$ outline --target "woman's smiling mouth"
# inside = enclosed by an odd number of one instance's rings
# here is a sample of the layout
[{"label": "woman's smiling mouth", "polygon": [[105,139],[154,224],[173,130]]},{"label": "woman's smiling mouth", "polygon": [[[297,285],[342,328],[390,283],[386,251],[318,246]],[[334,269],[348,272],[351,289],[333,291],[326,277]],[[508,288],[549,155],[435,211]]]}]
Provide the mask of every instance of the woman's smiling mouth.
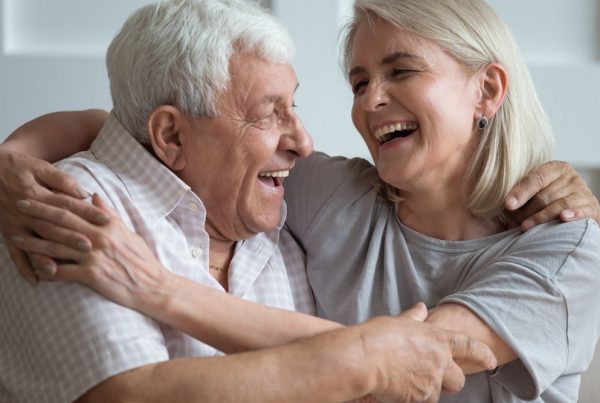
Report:
[{"label": "woman's smiling mouth", "polygon": [[386,125],[375,130],[374,136],[380,144],[383,144],[398,138],[405,137],[409,136],[418,129],[418,123],[396,123],[392,124]]}]

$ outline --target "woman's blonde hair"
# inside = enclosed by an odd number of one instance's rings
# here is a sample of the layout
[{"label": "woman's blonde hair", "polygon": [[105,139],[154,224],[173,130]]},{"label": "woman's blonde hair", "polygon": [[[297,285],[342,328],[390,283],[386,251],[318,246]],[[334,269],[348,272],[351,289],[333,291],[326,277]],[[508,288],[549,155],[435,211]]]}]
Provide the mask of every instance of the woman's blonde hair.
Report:
[{"label": "woman's blonde hair", "polygon": [[[551,159],[553,140],[549,120],[540,103],[535,91],[529,71],[510,30],[493,9],[484,0],[355,0],[353,16],[343,31],[343,46],[342,63],[346,73],[350,69],[354,37],[359,25],[378,18],[387,22],[402,30],[434,42],[474,73],[490,63],[499,63],[508,71],[509,84],[504,102],[494,116],[489,119],[489,124],[481,135],[481,140],[469,164],[466,175],[466,189],[469,195],[468,206],[473,214],[487,218],[501,216],[505,199],[509,191],[526,174],[536,166]],[[385,183],[384,197],[393,201],[399,200],[397,189]]]}]

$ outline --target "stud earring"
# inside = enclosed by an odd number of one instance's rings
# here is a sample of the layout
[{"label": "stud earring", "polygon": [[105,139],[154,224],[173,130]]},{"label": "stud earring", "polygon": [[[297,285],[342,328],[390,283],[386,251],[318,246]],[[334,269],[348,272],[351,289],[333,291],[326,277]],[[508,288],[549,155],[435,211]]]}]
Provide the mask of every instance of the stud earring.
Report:
[{"label": "stud earring", "polygon": [[477,121],[477,126],[478,124],[479,129],[483,130],[484,129],[488,126],[489,122],[487,118],[486,117],[482,115]]}]

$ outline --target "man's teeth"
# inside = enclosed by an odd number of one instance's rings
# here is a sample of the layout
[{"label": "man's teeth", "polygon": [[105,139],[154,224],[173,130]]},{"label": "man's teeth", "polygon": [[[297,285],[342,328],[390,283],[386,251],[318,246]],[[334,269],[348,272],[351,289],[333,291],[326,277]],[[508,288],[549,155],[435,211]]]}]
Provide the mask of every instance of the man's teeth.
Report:
[{"label": "man's teeth", "polygon": [[281,170],[277,171],[271,171],[259,173],[259,176],[264,177],[288,177],[289,175],[289,170]]},{"label": "man's teeth", "polygon": [[391,124],[377,129],[374,134],[378,141],[383,140],[384,136],[390,133],[397,131],[402,131],[415,130],[419,127],[417,123],[397,123],[395,124]]}]

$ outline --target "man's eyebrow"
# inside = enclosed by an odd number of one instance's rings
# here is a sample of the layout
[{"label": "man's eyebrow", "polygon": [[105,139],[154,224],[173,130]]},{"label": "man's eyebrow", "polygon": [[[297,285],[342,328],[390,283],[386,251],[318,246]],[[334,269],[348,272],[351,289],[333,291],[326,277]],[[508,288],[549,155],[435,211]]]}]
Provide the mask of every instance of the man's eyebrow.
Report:
[{"label": "man's eyebrow", "polygon": [[[382,59],[382,63],[383,65],[387,64],[391,64],[395,62],[399,59],[415,59],[420,57],[410,53],[404,52],[395,52],[387,56]],[[364,72],[365,68],[358,66],[351,69],[348,75],[350,79],[354,75]]]},{"label": "man's eyebrow", "polygon": [[[277,103],[278,101],[282,99],[281,95],[269,94],[262,99],[262,104],[264,105],[268,105],[273,103]],[[298,82],[294,89],[294,93],[295,93],[299,86]]]}]

